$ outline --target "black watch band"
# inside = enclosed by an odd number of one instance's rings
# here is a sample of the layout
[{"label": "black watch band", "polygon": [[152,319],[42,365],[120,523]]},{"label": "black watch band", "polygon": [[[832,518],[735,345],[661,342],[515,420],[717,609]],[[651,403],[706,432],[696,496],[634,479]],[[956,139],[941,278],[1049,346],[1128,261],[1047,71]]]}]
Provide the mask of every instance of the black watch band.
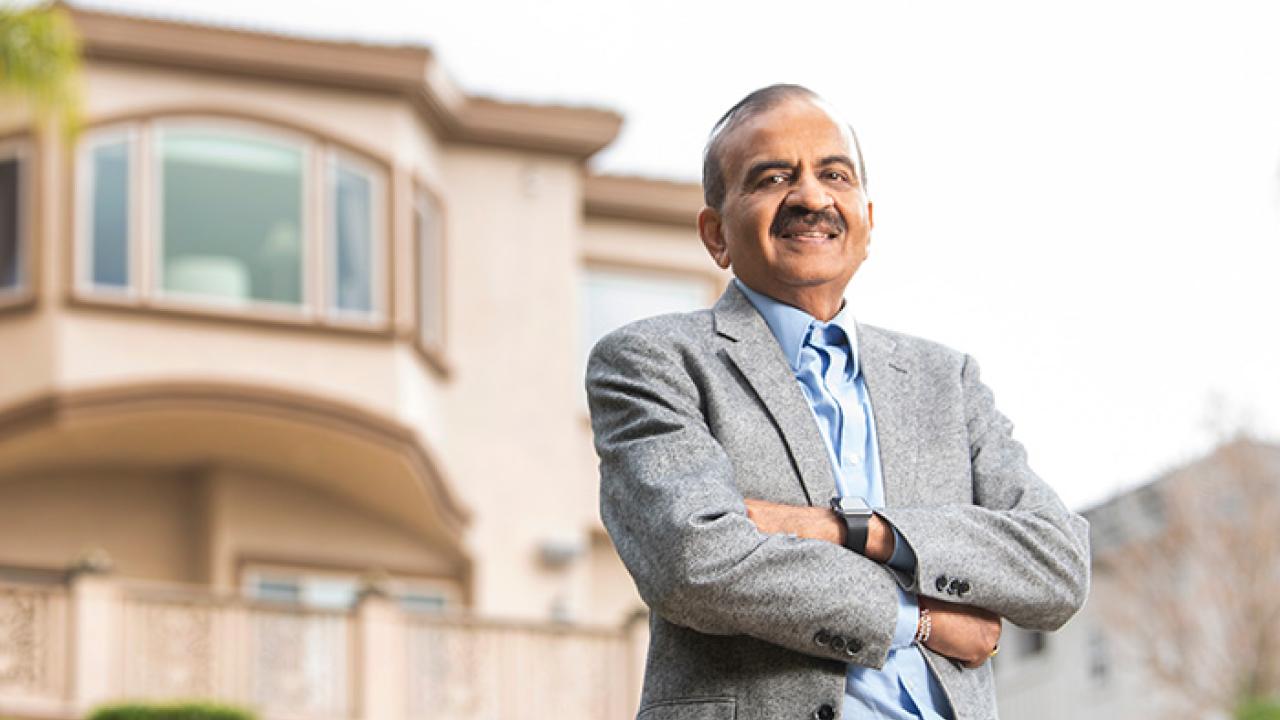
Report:
[{"label": "black watch band", "polygon": [[865,555],[869,532],[869,527],[872,511],[863,498],[853,497],[836,497],[831,499],[831,508],[846,526],[846,532],[844,546],[854,552]]}]

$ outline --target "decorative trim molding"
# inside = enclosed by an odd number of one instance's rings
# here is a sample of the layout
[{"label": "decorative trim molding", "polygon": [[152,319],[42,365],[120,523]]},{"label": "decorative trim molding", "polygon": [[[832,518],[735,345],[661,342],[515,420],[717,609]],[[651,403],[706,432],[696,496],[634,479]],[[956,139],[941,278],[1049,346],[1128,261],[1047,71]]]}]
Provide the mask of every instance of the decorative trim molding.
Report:
[{"label": "decorative trim molding", "polygon": [[204,382],[159,382],[77,390],[55,391],[0,409],[0,439],[43,427],[80,419],[97,418],[142,410],[199,409],[230,411],[271,417],[320,426],[379,445],[403,457],[432,501],[448,536],[459,539],[472,514],[456,496],[446,482],[435,454],[427,447],[414,429],[397,421],[350,404],[305,394],[250,384]]},{"label": "decorative trim molding", "polygon": [[587,175],[583,182],[584,214],[589,217],[621,219],[660,223],[695,229],[697,214],[704,206],[701,185],[693,183],[615,175]]},{"label": "decorative trim molding", "polygon": [[623,118],[616,112],[602,109],[516,103],[468,95],[450,81],[430,48],[408,45],[380,45],[332,41],[90,10],[58,2],[72,17],[82,39],[84,55],[89,60],[112,61],[282,81],[401,96],[412,104],[443,140],[533,150],[587,158],[615,140]]}]

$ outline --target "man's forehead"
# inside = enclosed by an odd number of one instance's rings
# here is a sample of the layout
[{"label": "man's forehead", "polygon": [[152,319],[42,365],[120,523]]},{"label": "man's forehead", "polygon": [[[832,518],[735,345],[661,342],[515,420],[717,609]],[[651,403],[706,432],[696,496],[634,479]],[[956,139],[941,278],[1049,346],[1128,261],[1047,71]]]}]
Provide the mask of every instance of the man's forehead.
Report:
[{"label": "man's forehead", "polygon": [[736,164],[762,159],[794,160],[818,157],[842,156],[851,157],[853,144],[852,135],[848,126],[839,120],[832,108],[823,101],[806,98],[790,99],[750,117],[737,126],[729,129],[729,136],[725,138],[727,160]]}]

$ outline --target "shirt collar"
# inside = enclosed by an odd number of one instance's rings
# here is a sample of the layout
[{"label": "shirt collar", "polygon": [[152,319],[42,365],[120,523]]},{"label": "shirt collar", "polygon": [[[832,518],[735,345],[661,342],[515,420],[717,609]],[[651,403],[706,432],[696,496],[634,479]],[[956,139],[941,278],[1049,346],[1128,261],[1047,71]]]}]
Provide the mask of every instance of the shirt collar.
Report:
[{"label": "shirt collar", "polygon": [[856,324],[849,303],[845,302],[835,317],[827,323],[823,323],[803,310],[781,302],[754,290],[735,277],[733,282],[763,317],[771,332],[780,345],[793,372],[798,372],[800,367],[800,354],[806,337],[812,324],[838,326],[845,332],[850,344],[850,367],[855,378],[860,370],[857,347]]}]

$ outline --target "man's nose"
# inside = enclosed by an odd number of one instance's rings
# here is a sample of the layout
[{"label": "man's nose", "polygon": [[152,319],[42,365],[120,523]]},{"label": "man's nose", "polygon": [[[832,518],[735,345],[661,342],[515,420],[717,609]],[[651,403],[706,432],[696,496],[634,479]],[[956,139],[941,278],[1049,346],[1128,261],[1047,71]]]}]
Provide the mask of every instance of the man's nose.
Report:
[{"label": "man's nose", "polygon": [[833,199],[821,182],[811,175],[805,174],[793,187],[787,198],[787,205],[803,207],[811,211],[818,211],[830,207],[833,203]]}]

